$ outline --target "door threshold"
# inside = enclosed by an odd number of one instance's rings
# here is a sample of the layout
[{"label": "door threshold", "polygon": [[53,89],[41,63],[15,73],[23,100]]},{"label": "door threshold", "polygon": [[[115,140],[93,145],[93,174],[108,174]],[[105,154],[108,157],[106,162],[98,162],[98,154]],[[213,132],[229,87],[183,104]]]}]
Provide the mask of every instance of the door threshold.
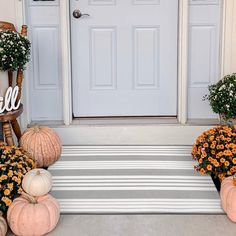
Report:
[{"label": "door threshold", "polygon": [[[190,126],[194,127],[195,126],[214,126],[219,125],[219,120],[217,119],[188,119],[186,123],[187,124],[180,124],[177,118],[175,117],[94,117],[92,118],[74,118],[71,123],[70,126],[85,126],[89,125],[94,126],[102,126],[125,125],[171,125]],[[38,121],[33,121],[27,126],[30,127],[36,125],[44,125],[52,127],[65,127],[65,125],[63,121],[50,120],[45,121],[41,120],[36,120]]]},{"label": "door threshold", "polygon": [[146,125],[155,124],[177,124],[179,123],[177,119],[177,117],[91,117],[89,118],[74,118],[72,122],[73,125],[133,125],[143,125],[148,124]]}]

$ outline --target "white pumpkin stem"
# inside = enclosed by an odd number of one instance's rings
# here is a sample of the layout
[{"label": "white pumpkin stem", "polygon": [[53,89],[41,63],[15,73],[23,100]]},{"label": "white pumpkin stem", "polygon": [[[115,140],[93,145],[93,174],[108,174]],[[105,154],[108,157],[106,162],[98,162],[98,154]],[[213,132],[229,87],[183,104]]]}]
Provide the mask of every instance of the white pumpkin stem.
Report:
[{"label": "white pumpkin stem", "polygon": [[21,194],[24,198],[25,198],[32,204],[37,204],[38,203],[35,197],[32,196],[28,194],[23,191]]},{"label": "white pumpkin stem", "polygon": [[40,170],[37,170],[36,174],[34,175],[40,175],[40,173],[41,175]]},{"label": "white pumpkin stem", "polygon": [[236,174],[234,174],[233,177],[233,183],[235,187],[236,185]]}]

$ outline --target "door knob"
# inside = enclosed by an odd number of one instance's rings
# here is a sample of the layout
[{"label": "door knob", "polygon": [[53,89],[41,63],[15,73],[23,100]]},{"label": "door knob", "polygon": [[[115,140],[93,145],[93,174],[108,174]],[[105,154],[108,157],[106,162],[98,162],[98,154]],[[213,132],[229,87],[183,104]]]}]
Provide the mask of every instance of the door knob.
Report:
[{"label": "door knob", "polygon": [[86,16],[88,17],[91,15],[87,14],[82,14],[80,10],[74,10],[73,13],[73,17],[78,19],[79,18]]}]

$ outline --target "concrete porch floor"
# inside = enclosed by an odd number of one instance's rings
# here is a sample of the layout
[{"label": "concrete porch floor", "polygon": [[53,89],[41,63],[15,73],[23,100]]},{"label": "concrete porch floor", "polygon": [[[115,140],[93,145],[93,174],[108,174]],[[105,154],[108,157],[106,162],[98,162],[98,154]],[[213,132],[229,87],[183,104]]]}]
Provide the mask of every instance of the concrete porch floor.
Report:
[{"label": "concrete porch floor", "polygon": [[[208,235],[221,236],[223,235],[232,236],[236,235],[236,224],[232,222],[224,215],[62,215],[58,225],[54,231],[48,234],[48,236],[63,236],[67,235],[72,236],[210,236]],[[9,233],[8,236],[12,236],[14,234]]]},{"label": "concrete porch floor", "polygon": [[[124,147],[106,147],[81,146],[79,147],[63,147],[62,158],[48,169],[53,176],[53,188],[51,194],[60,201],[62,215],[59,223],[54,231],[47,235],[52,236],[169,236],[196,236],[223,235],[232,236],[236,234],[236,225],[224,215],[220,205],[219,195],[209,176],[201,176],[194,171],[193,167],[194,163],[191,158],[191,147],[158,147],[154,146]],[[144,202],[139,200],[144,198]],[[116,215],[113,213],[121,213]]]}]

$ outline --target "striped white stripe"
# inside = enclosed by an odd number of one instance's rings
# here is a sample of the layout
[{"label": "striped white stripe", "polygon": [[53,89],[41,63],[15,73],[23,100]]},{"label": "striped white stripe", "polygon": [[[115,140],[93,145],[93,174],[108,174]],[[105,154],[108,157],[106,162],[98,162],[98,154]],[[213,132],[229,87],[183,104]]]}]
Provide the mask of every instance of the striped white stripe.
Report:
[{"label": "striped white stripe", "polygon": [[135,161],[63,161],[55,163],[51,168],[50,166],[50,170],[71,169],[75,169],[79,170],[86,169],[193,169],[194,163],[195,162],[189,161],[143,161],[137,160]]},{"label": "striped white stripe", "polygon": [[137,145],[139,146],[64,146],[63,149],[62,156],[81,156],[85,155],[87,156],[94,155],[98,156],[103,155],[109,155],[107,156],[114,155],[165,155],[169,156],[173,155],[182,156],[189,156],[191,152],[191,146],[141,146]]},{"label": "striped white stripe", "polygon": [[154,190],[165,191],[207,191],[205,192],[215,191],[215,187],[208,185],[210,186],[201,186],[203,185],[197,186],[187,186],[189,185],[183,186],[157,186],[152,186],[154,185],[146,186],[128,186],[130,185],[124,186],[120,186],[116,185],[112,186],[106,186],[105,184],[97,187],[88,185],[83,187],[81,186],[56,186],[52,188],[52,191],[100,191],[120,191],[127,190],[131,191],[135,190],[144,191],[150,191]]},{"label": "striped white stripe", "polygon": [[62,213],[128,213],[126,212],[133,213],[189,213],[218,213],[222,215],[223,211],[220,205],[220,200],[216,199],[59,199],[60,204]]},{"label": "striped white stripe", "polygon": [[196,178],[187,177],[183,178],[176,176],[159,176],[144,178],[141,175],[137,178],[133,178],[129,176],[128,178],[124,178],[124,176],[114,178],[110,175],[110,179],[101,177],[99,178],[90,178],[86,179],[83,175],[83,179],[77,176],[65,176],[67,177],[59,176],[56,177],[53,177],[53,191],[59,191],[92,190],[162,190],[195,191],[215,191],[215,187],[212,182],[211,178],[201,178],[200,176]]},{"label": "striped white stripe", "polygon": [[71,176],[70,173],[69,171],[67,176],[53,176],[53,179],[56,180],[65,180],[76,179],[80,180],[88,179],[88,180],[92,179],[96,180],[97,179],[137,179],[144,179],[142,180],[149,179],[174,179],[172,180],[179,179],[183,179],[184,181],[193,180],[205,181],[207,180],[212,182],[211,177],[207,175],[203,176],[197,175],[193,176],[183,175],[173,175],[175,176],[167,175],[169,176],[163,175],[101,175],[83,176],[78,175],[76,176]]}]

